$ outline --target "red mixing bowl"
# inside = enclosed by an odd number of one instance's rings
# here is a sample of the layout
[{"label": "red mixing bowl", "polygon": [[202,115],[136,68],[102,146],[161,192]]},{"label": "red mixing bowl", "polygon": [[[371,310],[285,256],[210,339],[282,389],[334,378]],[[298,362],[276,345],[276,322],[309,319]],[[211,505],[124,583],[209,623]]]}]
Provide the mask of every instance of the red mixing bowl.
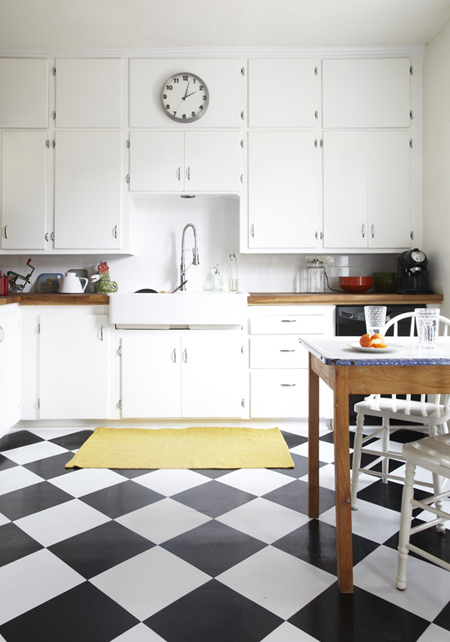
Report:
[{"label": "red mixing bowl", "polygon": [[352,293],[362,293],[368,291],[372,287],[373,283],[373,277],[339,277],[339,285],[344,291]]}]

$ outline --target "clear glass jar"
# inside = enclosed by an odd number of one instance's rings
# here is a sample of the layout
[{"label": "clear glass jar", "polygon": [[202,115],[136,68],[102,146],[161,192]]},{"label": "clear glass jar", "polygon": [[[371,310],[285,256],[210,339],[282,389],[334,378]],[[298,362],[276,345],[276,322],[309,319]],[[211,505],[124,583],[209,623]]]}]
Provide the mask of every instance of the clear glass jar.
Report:
[{"label": "clear glass jar", "polygon": [[325,288],[325,275],[324,264],[317,259],[313,259],[308,265],[307,270],[307,287],[309,293],[320,293],[324,292]]},{"label": "clear glass jar", "polygon": [[229,256],[229,261],[227,277],[228,277],[228,290],[232,292],[238,292],[239,288],[238,269],[236,253],[230,251]]}]

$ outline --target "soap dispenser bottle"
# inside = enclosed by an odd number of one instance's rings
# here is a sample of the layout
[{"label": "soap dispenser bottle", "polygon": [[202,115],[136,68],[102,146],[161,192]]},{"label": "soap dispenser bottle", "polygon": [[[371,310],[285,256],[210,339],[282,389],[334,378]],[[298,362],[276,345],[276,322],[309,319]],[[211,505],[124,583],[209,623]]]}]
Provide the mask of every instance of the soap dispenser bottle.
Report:
[{"label": "soap dispenser bottle", "polygon": [[213,269],[212,282],[212,291],[222,291],[222,287],[223,283],[222,281],[222,277],[219,270],[219,265],[215,265]]}]

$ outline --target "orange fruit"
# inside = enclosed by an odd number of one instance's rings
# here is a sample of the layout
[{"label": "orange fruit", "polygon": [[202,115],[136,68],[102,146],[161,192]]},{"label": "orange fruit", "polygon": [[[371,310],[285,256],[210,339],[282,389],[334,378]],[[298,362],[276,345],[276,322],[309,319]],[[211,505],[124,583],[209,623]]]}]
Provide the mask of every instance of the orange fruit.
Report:
[{"label": "orange fruit", "polygon": [[368,347],[370,346],[371,338],[369,334],[365,334],[361,336],[360,341],[360,345],[363,347]]},{"label": "orange fruit", "polygon": [[383,341],[384,343],[384,337],[382,334],[376,333],[377,334],[373,334],[370,338],[374,341]]},{"label": "orange fruit", "polygon": [[374,344],[370,347],[377,348],[385,348],[389,347],[385,344],[380,342],[375,342],[377,343],[372,343]]}]

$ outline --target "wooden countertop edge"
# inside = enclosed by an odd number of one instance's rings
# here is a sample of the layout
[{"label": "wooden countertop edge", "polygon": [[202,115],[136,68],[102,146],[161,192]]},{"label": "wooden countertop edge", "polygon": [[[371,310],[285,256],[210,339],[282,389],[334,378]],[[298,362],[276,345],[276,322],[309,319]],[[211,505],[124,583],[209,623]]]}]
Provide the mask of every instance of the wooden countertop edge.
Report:
[{"label": "wooden countertop edge", "polygon": [[67,294],[23,293],[15,295],[8,295],[5,297],[0,297],[0,305],[13,303],[17,303],[30,306],[35,305],[109,305],[109,296],[105,294]]}]

